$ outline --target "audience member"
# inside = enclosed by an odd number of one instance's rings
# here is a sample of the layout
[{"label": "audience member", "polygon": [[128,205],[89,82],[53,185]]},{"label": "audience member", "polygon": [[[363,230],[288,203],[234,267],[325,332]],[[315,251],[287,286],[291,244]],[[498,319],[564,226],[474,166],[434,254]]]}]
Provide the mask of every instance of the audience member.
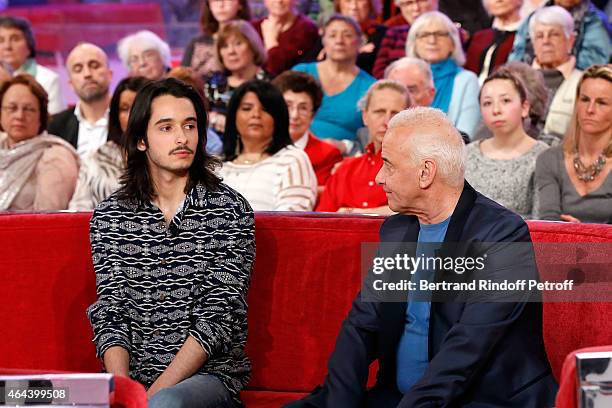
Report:
[{"label": "audience member", "polygon": [[564,140],[563,145],[552,148],[540,155],[536,165],[536,189],[539,199],[539,208],[536,215],[541,219],[559,221],[597,223],[612,223],[612,65],[600,65],[587,68],[577,88],[577,99],[572,121]]},{"label": "audience member", "polygon": [[480,120],[480,112],[478,104],[478,95],[479,89],[478,80],[475,74],[462,68],[465,58],[457,28],[447,16],[437,11],[432,11],[422,15],[415,21],[410,30],[406,44],[406,56],[423,59],[431,65],[436,92],[431,106],[440,109],[446,113],[457,129],[472,137]]},{"label": "audience member", "polygon": [[283,94],[289,113],[289,134],[295,146],[304,150],[310,160],[316,175],[319,188],[321,190],[331,175],[332,170],[336,164],[342,161],[342,155],[336,147],[317,138],[309,130],[313,117],[321,105],[323,96],[320,86],[312,76],[305,73],[293,71],[287,71],[274,79],[273,83]]},{"label": "audience member", "polygon": [[525,218],[532,218],[534,209],[534,177],[536,157],[550,146],[542,142],[534,140],[524,130],[523,123],[529,114],[529,103],[525,86],[517,76],[502,68],[487,78],[482,87],[480,95],[480,105],[484,123],[491,130],[493,137],[467,145],[467,156],[465,178],[475,189],[495,201]]},{"label": "audience member", "polygon": [[438,0],[397,0],[396,3],[400,9],[400,14],[386,21],[385,25],[390,28],[387,30],[383,39],[372,70],[372,75],[376,78],[382,78],[385,70],[391,63],[400,58],[406,56],[406,50],[405,45],[410,27],[421,14],[431,11],[438,10]]},{"label": "audience member", "polygon": [[267,17],[256,21],[254,25],[262,39],[268,55],[267,64],[263,67],[273,77],[301,62],[311,53],[319,38],[318,29],[314,22],[302,14],[296,14],[295,7],[296,0],[264,0],[268,13]]},{"label": "audience member", "polygon": [[307,73],[313,76],[321,85],[324,94],[323,101],[312,122],[311,130],[319,138],[328,139],[336,145],[344,155],[348,153],[353,149],[353,143],[356,139],[357,130],[363,126],[361,115],[356,105],[359,100],[375,80],[368,74],[356,65],[362,33],[360,27],[352,18],[336,14],[329,18],[323,28],[323,45],[326,56],[325,61],[299,64],[292,69]]},{"label": "audience member", "polygon": [[30,24],[27,20],[18,17],[8,16],[0,16],[0,82],[18,74],[27,73],[33,76],[41,85],[48,95],[49,101],[48,109],[50,114],[54,114],[64,109],[65,105],[61,91],[58,74],[51,70],[37,63],[35,59],[36,53],[36,48],[34,36]]},{"label": "audience member", "polygon": [[107,57],[102,49],[92,43],[81,43],[74,48],[67,57],[66,66],[69,77],[69,82],[79,99],[76,106],[70,108],[53,116],[49,125],[49,132],[63,138],[73,146],[82,157],[89,152],[94,151],[106,142],[108,138],[108,110],[110,98],[109,89],[112,76]]},{"label": "audience member", "polygon": [[247,21],[237,20],[227,23],[218,31],[216,49],[217,58],[223,70],[211,73],[205,79],[205,94],[210,104],[210,121],[209,126],[213,129],[222,134],[225,127],[225,117],[227,110],[227,105],[233,92],[243,83],[253,79],[267,79],[267,74],[262,67],[266,61],[266,51],[260,38],[255,30]]},{"label": "audience member", "polygon": [[63,140],[46,132],[48,113],[47,109],[48,97],[42,86],[30,74],[20,74],[2,83],[0,87],[0,166],[0,210],[26,210],[30,211],[66,209],[75,188],[79,166],[79,159],[73,148]]},{"label": "audience member", "polygon": [[192,40],[185,49],[181,64],[182,66],[191,67],[198,76],[203,77],[212,72],[221,69],[216,57],[216,40],[217,32],[227,23],[235,19],[240,19],[249,22],[251,18],[248,0],[202,0],[200,24],[203,33]]},{"label": "audience member", "polygon": [[576,88],[582,74],[576,67],[576,58],[570,53],[575,39],[573,20],[571,16],[564,8],[557,6],[541,8],[532,17],[530,21],[530,31],[535,53],[535,57],[532,66],[541,70],[550,96],[548,109],[543,132],[561,138],[567,131],[574,107],[576,94]]},{"label": "audience member", "polygon": [[520,10],[520,16],[522,20],[526,19],[527,18],[534,12],[545,4],[548,0],[524,0]]},{"label": "audience member", "polygon": [[386,26],[377,23],[380,16],[381,8],[380,0],[334,0],[334,4],[335,12],[352,18],[359,24],[362,31],[362,42],[357,60],[357,66],[371,74],[375,59],[381,43],[386,31]]},{"label": "audience member", "polygon": [[108,141],[96,149],[85,154],[81,166],[75,191],[68,208],[69,210],[84,211],[94,210],[97,204],[107,198],[120,187],[120,179],[125,167],[125,161],[122,147],[124,135],[126,130],[131,108],[137,93],[141,89],[150,81],[145,78],[138,76],[124,78],[116,87],[110,102],[108,122]]},{"label": "audience member", "polygon": [[397,81],[406,87],[409,93],[414,106],[431,106],[435,97],[435,89],[432,72],[429,64],[418,58],[404,57],[390,64],[385,71],[384,78]]},{"label": "audience member", "polygon": [[[610,60],[612,49],[612,28],[606,15],[595,7],[590,0],[548,0],[544,6],[557,5],[567,10],[570,14],[574,23],[574,28],[571,52],[576,59],[576,66],[580,71],[594,64],[607,64]],[[531,19],[538,13],[536,12],[523,22],[516,35],[513,48],[508,60],[518,60],[531,64],[536,58],[534,39],[532,33],[532,26]]]},{"label": "audience member", "polygon": [[190,86],[174,78],[168,78],[147,84],[135,97],[126,132],[126,169],[120,190],[105,200],[96,208],[90,222],[91,250],[96,278],[97,300],[86,309],[92,327],[97,356],[102,359],[107,372],[117,376],[130,377],[147,388],[148,408],[193,407],[235,408],[241,406],[239,394],[249,380],[251,366],[245,352],[247,333],[247,294],[255,252],[253,211],[243,197],[222,183],[214,173],[217,161],[205,152],[206,111],[200,95]]},{"label": "audience member", "polygon": [[520,10],[523,0],[484,0],[483,3],[488,13],[494,17],[492,27],[474,33],[470,41],[466,53],[466,62],[464,67],[478,75],[480,85],[498,67],[504,64],[507,60],[512,48],[516,32],[522,21],[520,17]]},{"label": "audience member", "polygon": [[372,85],[360,103],[364,122],[369,134],[370,142],[365,149],[365,154],[354,158],[347,158],[331,177],[325,187],[317,207],[317,211],[337,212],[358,212],[388,214],[392,213],[388,207],[386,194],[382,187],[375,182],[376,175],[380,171],[383,161],[381,154],[382,141],[387,131],[387,126],[392,117],[403,110],[411,106],[410,96],[406,88],[399,83],[391,80],[379,80]]},{"label": "audience member", "polygon": [[165,42],[156,34],[147,30],[143,30],[127,36],[119,41],[117,47],[117,53],[131,76],[142,76],[151,80],[158,80],[165,76],[171,65],[170,46]]},{"label": "audience member", "polygon": [[242,84],[234,93],[229,103],[226,129],[224,137],[224,162],[220,172],[225,183],[242,194],[256,211],[311,211],[315,203],[317,187],[316,176],[307,155],[300,149],[293,147],[289,133],[289,117],[286,104],[280,91],[267,81],[253,80]]}]

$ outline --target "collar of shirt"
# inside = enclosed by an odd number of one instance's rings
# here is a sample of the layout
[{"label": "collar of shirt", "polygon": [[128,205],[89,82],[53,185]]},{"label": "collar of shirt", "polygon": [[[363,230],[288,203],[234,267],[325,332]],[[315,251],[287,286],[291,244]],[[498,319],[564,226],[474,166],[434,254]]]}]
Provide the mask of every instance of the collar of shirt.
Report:
[{"label": "collar of shirt", "polygon": [[501,24],[501,23],[498,18],[494,18],[493,22],[492,23],[492,28],[502,31],[511,31],[509,32],[517,31],[520,26],[523,22],[524,21],[522,18],[517,21],[516,22],[505,25]]},{"label": "collar of shirt", "polygon": [[364,148],[364,154],[368,156],[375,157],[381,157],[382,150],[377,153],[376,154],[374,144],[375,143],[371,142]]},{"label": "collar of shirt", "polygon": [[25,63],[14,72],[15,75],[23,73],[26,73],[31,75],[36,78],[37,72],[37,65],[34,59],[30,58],[28,59],[27,59]]},{"label": "collar of shirt", "polygon": [[[561,73],[566,80],[570,77],[575,68],[576,63],[576,59],[573,55],[571,56],[570,56],[569,60],[555,68],[557,70]],[[542,69],[535,58],[532,65],[534,69]]]},{"label": "collar of shirt", "polygon": [[304,135],[294,142],[294,145],[299,148],[299,149],[304,150],[308,142],[309,136],[309,131],[305,131]]},{"label": "collar of shirt", "polygon": [[80,124],[82,123],[86,124],[90,127],[108,127],[109,108],[108,107],[103,117],[97,120],[96,122],[92,123],[83,117],[80,107],[80,100],[76,104],[74,111],[74,114]]}]

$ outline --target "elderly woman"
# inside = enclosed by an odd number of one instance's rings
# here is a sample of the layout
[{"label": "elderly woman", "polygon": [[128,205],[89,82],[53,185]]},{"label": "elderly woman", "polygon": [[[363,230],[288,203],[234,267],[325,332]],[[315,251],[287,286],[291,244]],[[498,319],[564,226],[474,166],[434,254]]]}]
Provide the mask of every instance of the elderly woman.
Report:
[{"label": "elderly woman", "polygon": [[254,28],[247,21],[235,20],[228,23],[221,28],[218,33],[216,48],[217,58],[223,70],[210,73],[205,79],[205,94],[210,104],[210,127],[223,134],[225,126],[225,116],[228,103],[234,90],[247,81],[254,79],[267,79],[267,74],[262,67],[267,58],[265,49],[262,42]]},{"label": "elderly woman", "polygon": [[150,81],[145,78],[138,76],[126,78],[119,82],[114,91],[110,104],[108,126],[108,140],[105,144],[89,153],[83,159],[75,191],[68,208],[69,210],[86,211],[93,210],[97,204],[109,196],[119,188],[119,180],[125,166],[122,149],[122,140],[127,124],[131,107],[138,91]]},{"label": "elderly woman", "polygon": [[[606,15],[594,6],[590,0],[549,0],[543,5],[548,6],[560,6],[570,13],[575,31],[570,52],[576,59],[576,66],[580,71],[594,64],[605,64],[609,62],[612,49],[612,28]],[[531,21],[537,12],[529,17],[521,26],[516,35],[512,51],[509,57],[510,61],[517,60],[532,63],[536,57],[534,40]]]},{"label": "elderly woman", "polygon": [[317,180],[308,156],[300,149],[293,147],[289,133],[289,115],[282,95],[278,89],[268,82],[256,80],[245,83],[236,90],[229,102],[226,131],[224,137],[224,161],[220,174],[225,183],[242,194],[256,211],[311,211],[316,200]]},{"label": "elderly woman", "polygon": [[324,95],[322,103],[312,122],[311,130],[317,137],[333,141],[343,154],[349,152],[353,147],[356,136],[357,130],[363,126],[361,115],[356,105],[369,87],[376,80],[356,65],[362,35],[360,27],[352,18],[337,14],[331,16],[323,27],[323,45],[326,56],[325,61],[299,64],[292,69],[307,73],[313,76],[321,85]]},{"label": "elderly woman", "polygon": [[269,58],[264,68],[273,78],[303,60],[312,53],[319,37],[317,26],[307,16],[296,14],[295,7],[296,0],[263,0],[269,16],[253,23],[262,39]]},{"label": "elderly woman", "polygon": [[534,68],[541,70],[550,95],[550,101],[543,132],[561,138],[567,131],[573,111],[576,93],[576,88],[582,73],[576,69],[576,59],[571,53],[575,41],[574,30],[574,21],[569,13],[564,8],[557,6],[541,8],[532,17],[530,21],[530,32],[535,52],[535,58],[532,64]]},{"label": "elderly woman", "polygon": [[480,111],[478,103],[479,84],[475,74],[462,68],[465,58],[457,28],[447,16],[437,11],[432,11],[422,15],[415,21],[410,30],[406,44],[406,56],[422,59],[431,65],[436,93],[431,107],[440,109],[447,114],[450,119],[458,129],[473,137],[480,120]]},{"label": "elderly woman", "polygon": [[216,41],[217,33],[224,25],[233,20],[238,19],[246,21],[250,21],[251,15],[248,0],[203,0],[202,5],[200,23],[202,30],[202,34],[191,40],[185,50],[181,64],[183,66],[192,68],[197,75],[203,77],[216,70],[220,69],[216,56]]},{"label": "elderly woman", "polygon": [[387,204],[387,196],[382,187],[376,183],[375,179],[383,164],[382,153],[382,142],[389,122],[393,116],[411,106],[411,99],[407,89],[399,83],[391,80],[379,80],[372,85],[360,103],[364,122],[368,130],[370,141],[365,150],[365,154],[358,157],[346,159],[329,180],[326,185],[317,207],[317,211],[334,212],[353,212],[391,214]]},{"label": "elderly woman", "polygon": [[321,190],[331,175],[332,170],[337,163],[342,161],[342,155],[336,147],[319,139],[311,133],[309,129],[312,121],[322,102],[323,95],[320,86],[312,76],[303,72],[287,71],[274,79],[273,83],[283,94],[289,113],[289,130],[290,136],[295,146],[304,150],[309,158],[316,174],[319,190]]},{"label": "elderly woman", "polygon": [[534,202],[534,177],[536,157],[550,146],[542,142],[534,140],[525,132],[523,122],[528,117],[530,108],[525,87],[519,77],[502,68],[487,78],[482,87],[480,95],[480,105],[484,122],[493,134],[492,138],[468,144],[467,149],[467,156],[465,178],[473,187],[495,201],[516,212],[525,218],[532,218]]},{"label": "elderly woman", "polygon": [[29,22],[21,18],[9,16],[0,16],[0,82],[8,79],[14,75],[25,73],[32,75],[47,93],[49,101],[48,108],[49,114],[55,114],[65,109],[65,105],[63,99],[60,86],[58,74],[51,70],[36,63],[35,59],[36,51],[34,36]]},{"label": "elderly woman", "polygon": [[546,220],[558,220],[570,222],[605,223],[612,224],[612,65],[601,65],[588,68],[578,84],[576,105],[570,127],[566,133],[563,145],[552,148],[539,156],[536,165],[535,182],[539,201],[538,218]]},{"label": "elderly woman", "polygon": [[492,28],[489,28],[475,32],[470,41],[466,54],[466,62],[464,67],[478,75],[480,85],[498,67],[504,64],[507,60],[512,49],[516,32],[522,21],[520,15],[520,9],[524,0],[483,0],[483,3],[488,13],[493,16]]},{"label": "elderly woman", "polygon": [[334,0],[334,6],[335,12],[352,18],[360,25],[362,32],[362,42],[357,60],[357,65],[366,72],[371,73],[377,53],[378,53],[380,45],[386,31],[386,26],[377,23],[381,10],[380,0]]},{"label": "elderly woman", "polygon": [[128,69],[130,76],[142,76],[150,80],[158,80],[165,76],[171,65],[171,58],[169,45],[153,32],[147,30],[143,30],[133,34],[129,35],[120,40],[117,47],[117,53],[125,67]]},{"label": "elderly woman", "polygon": [[59,210],[66,209],[75,188],[79,166],[78,155],[71,145],[58,137],[47,134],[46,129],[48,116],[47,105],[48,101],[46,92],[30,74],[20,74],[0,85],[0,126],[2,131],[0,135],[0,210]]}]

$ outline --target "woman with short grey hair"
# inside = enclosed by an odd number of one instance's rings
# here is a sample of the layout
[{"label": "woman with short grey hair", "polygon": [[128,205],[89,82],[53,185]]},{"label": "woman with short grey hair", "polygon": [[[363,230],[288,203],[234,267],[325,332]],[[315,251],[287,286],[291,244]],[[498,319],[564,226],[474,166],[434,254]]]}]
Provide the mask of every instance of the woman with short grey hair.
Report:
[{"label": "woman with short grey hair", "polygon": [[448,17],[437,10],[420,15],[411,27],[406,44],[406,56],[422,59],[431,65],[436,93],[431,106],[439,109],[446,113],[457,128],[472,137],[480,120],[480,111],[478,103],[479,84],[475,74],[462,68],[465,61],[465,55],[463,51],[458,29]]},{"label": "woman with short grey hair", "polygon": [[129,76],[142,76],[150,80],[158,80],[165,76],[171,65],[171,57],[169,45],[153,32],[147,30],[143,30],[136,33],[126,36],[118,42],[117,52],[122,62],[129,72]]}]

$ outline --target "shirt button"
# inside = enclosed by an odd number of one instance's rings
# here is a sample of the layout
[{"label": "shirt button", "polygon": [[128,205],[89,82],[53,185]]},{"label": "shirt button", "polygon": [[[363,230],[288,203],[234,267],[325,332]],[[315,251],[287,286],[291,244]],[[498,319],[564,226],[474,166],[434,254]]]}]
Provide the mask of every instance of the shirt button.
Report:
[{"label": "shirt button", "polygon": [[368,206],[368,202],[365,202],[365,200],[362,204],[362,205],[364,208]]},{"label": "shirt button", "polygon": [[367,184],[370,186],[374,186],[375,182],[374,184],[374,181],[371,181]]},{"label": "shirt button", "polygon": [[159,298],[163,301],[166,297],[166,295],[162,293]]},{"label": "shirt button", "polygon": [[168,262],[164,259],[163,258],[160,262],[161,265],[166,265],[167,263]]},{"label": "shirt button", "polygon": [[153,334],[155,336],[159,336],[160,334],[160,330],[158,329],[154,331]]}]

